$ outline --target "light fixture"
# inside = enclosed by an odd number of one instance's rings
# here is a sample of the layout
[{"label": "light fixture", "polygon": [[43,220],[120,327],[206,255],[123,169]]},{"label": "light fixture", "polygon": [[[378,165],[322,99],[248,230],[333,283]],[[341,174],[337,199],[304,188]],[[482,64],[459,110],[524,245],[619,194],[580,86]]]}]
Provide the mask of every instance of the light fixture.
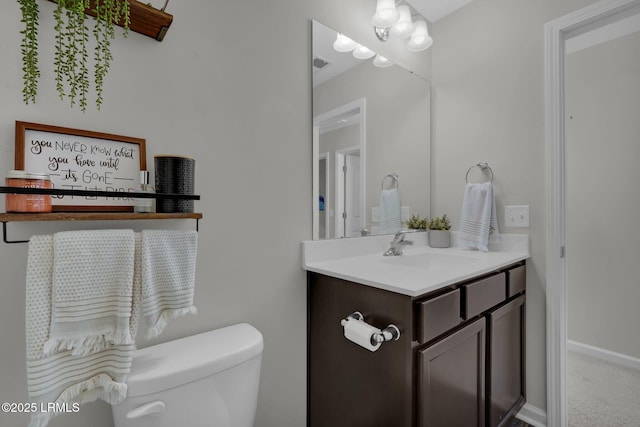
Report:
[{"label": "light fixture", "polygon": [[408,37],[412,34],[414,27],[411,17],[411,13],[410,9],[408,5],[402,5],[398,6],[397,10],[399,14],[399,19],[395,25],[391,27],[390,33],[394,37],[401,39]]},{"label": "light fixture", "polygon": [[379,54],[377,54],[373,61],[373,64],[377,67],[383,68],[391,66],[395,64],[387,58]]},{"label": "light fixture", "polygon": [[376,12],[372,19],[372,23],[374,27],[381,28],[389,28],[396,24],[399,18],[399,14],[395,6],[395,0],[377,0]]},{"label": "light fixture", "polygon": [[365,46],[358,44],[354,50],[353,51],[353,56],[358,59],[367,59],[373,57],[376,53],[370,49]]},{"label": "light fixture", "polygon": [[423,19],[419,19],[414,22],[414,29],[408,41],[407,48],[409,51],[416,52],[424,50],[428,48],[432,45],[433,41],[428,32],[426,20],[425,22]]},{"label": "light fixture", "polygon": [[337,33],[336,39],[333,45],[334,49],[339,52],[349,52],[353,50],[357,45],[357,43],[348,37],[341,33]]},{"label": "light fixture", "polygon": [[409,5],[404,4],[396,7],[395,5],[397,0],[377,0],[376,11],[372,19],[375,34],[380,41],[387,41],[390,37],[398,39],[410,38],[407,47],[409,51],[416,52],[424,50],[430,47],[434,40],[429,36],[426,22],[420,15],[415,22],[412,22],[411,9]]}]

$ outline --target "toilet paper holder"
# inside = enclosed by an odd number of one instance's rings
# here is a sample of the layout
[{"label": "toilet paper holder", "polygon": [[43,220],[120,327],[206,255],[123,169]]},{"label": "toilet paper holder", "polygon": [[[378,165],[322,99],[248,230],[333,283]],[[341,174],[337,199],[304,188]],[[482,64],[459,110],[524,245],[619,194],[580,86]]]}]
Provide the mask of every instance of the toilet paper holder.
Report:
[{"label": "toilet paper holder", "polygon": [[[390,324],[379,333],[376,333],[371,336],[371,344],[373,345],[385,342],[398,340],[400,337],[400,330],[394,324]],[[341,326],[345,326],[346,322],[353,320],[362,321],[364,322],[364,316],[358,310],[345,318],[341,320]]]}]

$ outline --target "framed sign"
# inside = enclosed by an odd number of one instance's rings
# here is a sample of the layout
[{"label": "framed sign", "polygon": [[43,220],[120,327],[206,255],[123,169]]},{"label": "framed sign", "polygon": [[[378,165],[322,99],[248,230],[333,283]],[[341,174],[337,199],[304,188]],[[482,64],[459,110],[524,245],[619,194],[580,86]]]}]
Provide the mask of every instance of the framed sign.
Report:
[{"label": "framed sign", "polygon": [[[16,121],[15,169],[49,174],[54,188],[69,190],[136,191],[140,183],[140,171],[146,169],[145,139],[68,128],[48,125]],[[100,197],[68,195],[58,196],[53,195],[52,199],[53,211],[133,211],[133,199],[126,197]]]}]

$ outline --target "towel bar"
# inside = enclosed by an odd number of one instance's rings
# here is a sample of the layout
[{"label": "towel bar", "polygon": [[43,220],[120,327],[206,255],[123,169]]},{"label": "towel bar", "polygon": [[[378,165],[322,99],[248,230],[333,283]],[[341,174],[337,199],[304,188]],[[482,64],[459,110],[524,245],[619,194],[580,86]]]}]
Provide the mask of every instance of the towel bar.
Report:
[{"label": "towel bar", "polygon": [[480,162],[473,166],[472,166],[467,170],[465,178],[466,183],[469,183],[468,177],[471,170],[475,168],[480,168],[482,172],[488,171],[490,175],[490,181],[488,182],[493,182],[494,175],[492,170],[490,166],[489,166],[487,162]]},{"label": "towel bar", "polygon": [[381,185],[381,187],[384,191],[384,185],[385,181],[387,178],[391,178],[393,181],[392,180],[392,185],[390,189],[392,189],[393,183],[394,180],[395,182],[395,188],[398,189],[399,187],[399,182],[398,175],[397,173],[393,173],[385,176],[382,180]]},{"label": "towel bar", "polygon": [[3,242],[7,244],[22,243],[28,243],[30,240],[9,240],[8,236],[7,225],[8,222],[29,222],[52,221],[92,221],[115,220],[129,220],[184,219],[196,219],[196,231],[199,231],[199,221],[202,217],[202,213],[145,213],[123,212],[67,212],[65,213],[25,214],[0,214],[0,221],[2,225]]}]

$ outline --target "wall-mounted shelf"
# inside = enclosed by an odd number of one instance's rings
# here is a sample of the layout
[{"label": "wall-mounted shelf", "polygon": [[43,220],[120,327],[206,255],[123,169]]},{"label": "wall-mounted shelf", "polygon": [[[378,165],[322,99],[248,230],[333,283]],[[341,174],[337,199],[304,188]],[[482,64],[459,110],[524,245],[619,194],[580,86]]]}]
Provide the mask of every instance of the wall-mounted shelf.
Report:
[{"label": "wall-mounted shelf", "polygon": [[[156,220],[179,219],[196,219],[196,231],[199,227],[199,220],[203,218],[203,213],[146,213],[124,212],[54,212],[52,213],[0,213],[0,222],[2,222],[3,238],[4,243],[25,243],[29,240],[8,240],[6,226],[8,222],[33,222],[56,221],[88,221],[133,220]],[[47,189],[10,187],[0,186],[0,193],[23,194],[67,195],[78,196],[105,197],[122,197],[168,199],[179,199],[200,200],[200,195],[154,193],[122,192],[82,190]]]},{"label": "wall-mounted shelf", "polygon": [[[130,0],[130,21],[129,30],[142,34],[160,41],[162,41],[170,26],[173,20],[173,16],[163,11],[136,0]],[[85,10],[86,14],[95,17],[92,3],[92,7]],[[49,0],[50,2],[57,3],[57,0]],[[122,21],[117,25],[122,26]]]}]

